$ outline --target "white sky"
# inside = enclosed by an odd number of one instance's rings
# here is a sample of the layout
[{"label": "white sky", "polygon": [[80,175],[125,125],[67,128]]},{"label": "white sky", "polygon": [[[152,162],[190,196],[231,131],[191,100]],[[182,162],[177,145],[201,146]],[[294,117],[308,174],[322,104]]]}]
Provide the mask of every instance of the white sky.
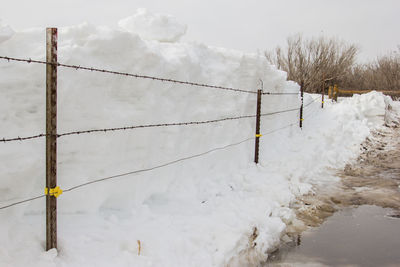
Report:
[{"label": "white sky", "polygon": [[400,43],[400,0],[1,0],[0,20],[17,30],[33,27],[67,26],[81,23],[85,21],[98,25],[105,25],[116,27],[118,20],[131,15],[140,7],[148,8],[151,12],[172,14],[180,21],[188,25],[188,33],[184,40],[201,42],[210,45],[231,48],[251,52],[255,52],[273,48],[277,45],[284,45],[287,36],[297,33],[302,33],[306,36],[318,36],[322,34],[329,37],[337,37],[346,41],[357,44],[362,50],[358,58],[362,61],[373,59],[390,51],[395,50]]}]

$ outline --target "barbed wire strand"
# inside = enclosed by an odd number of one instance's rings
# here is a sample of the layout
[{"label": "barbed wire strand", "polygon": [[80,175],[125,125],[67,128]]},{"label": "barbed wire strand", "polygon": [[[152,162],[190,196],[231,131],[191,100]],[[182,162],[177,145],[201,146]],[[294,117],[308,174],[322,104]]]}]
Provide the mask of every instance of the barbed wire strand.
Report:
[{"label": "barbed wire strand", "polygon": [[[256,94],[258,92],[239,88],[227,87],[220,86],[201,83],[164,78],[154,76],[135,74],[117,71],[108,70],[106,69],[102,69],[91,67],[86,67],[78,65],[64,64],[59,62],[55,63],[37,60],[18,58],[4,56],[0,56],[0,58],[8,61],[12,61],[21,62],[50,65],[55,65],[60,67],[71,68],[77,70],[85,70],[94,72],[98,72],[111,74],[123,76],[128,76],[137,78],[146,79],[157,80],[157,81],[174,83],[183,84],[194,86],[225,90],[252,94]],[[263,92],[262,95],[298,95],[299,92],[278,93],[270,92]]]},{"label": "barbed wire strand", "polygon": [[58,133],[57,137],[61,137],[71,135],[83,134],[88,133],[101,132],[116,131],[129,130],[141,128],[165,127],[174,126],[180,126],[197,125],[215,123],[224,121],[235,120],[243,119],[248,118],[253,118],[257,116],[255,115],[244,115],[242,116],[233,117],[229,117],[218,119],[209,120],[203,121],[194,121],[186,122],[170,123],[156,124],[140,125],[123,127],[113,128],[98,129],[79,131],[70,132],[59,134]]},{"label": "barbed wire strand", "polygon": [[295,92],[291,93],[293,92],[279,93],[267,92],[263,92],[262,95],[299,95],[300,92]]},{"label": "barbed wire strand", "polygon": [[254,94],[258,93],[255,91],[248,90],[237,88],[220,86],[201,83],[164,78],[153,76],[136,74],[124,72],[102,69],[91,67],[86,67],[78,65],[64,64],[59,62],[55,63],[38,60],[9,57],[4,56],[0,56],[0,58],[9,61],[13,61],[30,63],[50,65],[54,65],[59,67],[70,68],[77,70],[84,70],[94,72],[98,72],[131,77],[142,79],[147,79],[159,81],[163,82],[167,82],[179,84],[183,84],[193,86],[203,87],[224,90],[232,91],[236,92]]},{"label": "barbed wire strand", "polygon": [[[74,186],[67,189],[63,190],[63,192],[69,192],[79,188],[87,186],[92,184],[117,178],[129,175],[147,172],[161,168],[171,165],[176,164],[180,162],[199,157],[209,154],[213,152],[226,149],[230,147],[236,146],[249,141],[255,139],[255,137],[251,137],[241,141],[231,144],[209,150],[205,152],[200,153],[190,156],[182,158],[149,168],[123,173],[98,179]],[[20,201],[3,206],[0,207],[0,210],[6,209],[11,207],[45,197],[45,195],[35,197],[31,198]],[[293,123],[283,127],[261,134],[264,136],[284,129],[292,126],[297,123]]]},{"label": "barbed wire strand", "polygon": [[[119,131],[136,129],[141,128],[163,127],[176,126],[198,125],[214,123],[231,120],[235,120],[249,118],[253,118],[257,115],[242,115],[244,116],[231,117],[202,121],[194,121],[186,122],[170,123],[156,124],[138,125],[122,127],[112,128],[95,129],[78,131],[68,132],[56,135],[57,137],[61,137],[71,135],[87,134],[90,133],[100,132]],[[20,141],[29,140],[37,138],[45,137],[47,134],[38,134],[38,135],[26,137],[18,137],[6,139],[7,138],[0,139],[0,142],[7,143],[5,142]]]},{"label": "barbed wire strand", "polygon": [[37,135],[25,137],[17,137],[6,139],[7,138],[0,139],[0,142],[4,142],[4,143],[8,142],[17,141],[22,141],[34,139],[44,137],[47,135],[45,134],[39,134]]},{"label": "barbed wire strand", "polygon": [[[209,120],[201,121],[194,121],[186,122],[170,123],[156,124],[140,125],[110,128],[96,129],[77,131],[62,133],[57,135],[58,138],[64,136],[86,134],[100,132],[104,132],[129,130],[141,128],[163,127],[176,126],[198,125],[214,123],[231,120],[235,120],[249,118],[255,118],[257,115],[245,115],[241,116],[233,117],[229,117],[218,119]],[[45,134],[39,134],[34,136],[24,137],[17,137],[8,139],[4,138],[0,139],[0,142],[7,143],[5,142],[21,141],[44,137],[47,135]],[[289,112],[298,110],[298,108],[293,108],[295,109],[291,109],[261,114],[261,116],[269,116]]]}]

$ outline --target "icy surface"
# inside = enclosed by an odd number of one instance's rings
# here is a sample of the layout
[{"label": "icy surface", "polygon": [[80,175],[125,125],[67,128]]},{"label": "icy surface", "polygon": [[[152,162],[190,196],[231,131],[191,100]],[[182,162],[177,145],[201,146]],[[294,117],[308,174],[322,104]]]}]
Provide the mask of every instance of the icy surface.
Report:
[{"label": "icy surface", "polygon": [[135,14],[129,17],[123,19],[119,21],[118,25],[123,29],[129,32],[135,33],[140,35],[144,39],[151,40],[155,40],[163,42],[175,42],[179,41],[181,37],[185,35],[187,28],[187,26],[178,22],[176,18],[169,15],[150,13],[146,8],[142,8],[137,10]]},{"label": "icy surface", "polygon": [[[306,108],[303,131],[298,128],[298,111],[263,117],[261,125],[260,165],[253,164],[254,140],[160,169],[91,185],[64,194],[58,198],[59,249],[44,252],[45,232],[44,199],[0,211],[0,266],[225,266],[241,266],[266,259],[268,250],[277,244],[286,226],[295,217],[289,206],[296,196],[309,192],[312,183],[326,183],[336,179],[327,169],[341,168],[360,153],[360,144],[374,129],[382,126],[390,103],[393,112],[398,109],[397,104],[381,94],[374,92],[341,100],[335,105],[326,100],[326,108],[321,110],[319,96],[305,95],[305,103],[318,99]],[[210,47],[200,44],[170,43],[151,41],[135,33],[99,27],[85,23],[77,26],[59,29],[59,62],[104,68],[120,71],[253,90],[258,89],[262,78],[265,92],[298,92],[298,85],[286,81],[286,75],[270,66],[263,56]],[[146,80],[100,73],[58,68],[58,132],[145,124],[214,119],[255,113],[255,95]],[[58,139],[58,184],[64,189],[99,178],[150,167],[241,141],[255,136],[255,120],[251,118],[206,125],[141,129],[128,131],[69,136]],[[0,138],[31,135],[45,132],[45,67],[41,65],[0,61]],[[0,144],[0,205],[43,194],[45,175],[45,139]],[[45,30],[20,31],[0,45],[0,55],[45,60]],[[299,95],[264,95],[262,113],[300,107]],[[293,123],[291,127],[265,135]],[[138,256],[138,239],[142,250]]]}]

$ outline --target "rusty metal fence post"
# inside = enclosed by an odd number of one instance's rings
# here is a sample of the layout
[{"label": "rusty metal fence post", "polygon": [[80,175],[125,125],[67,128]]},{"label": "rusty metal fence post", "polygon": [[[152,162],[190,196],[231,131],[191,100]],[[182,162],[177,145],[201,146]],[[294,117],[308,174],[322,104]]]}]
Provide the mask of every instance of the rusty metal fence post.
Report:
[{"label": "rusty metal fence post", "polygon": [[259,161],[259,140],[261,136],[260,131],[260,127],[261,109],[261,105],[262,89],[259,89],[257,92],[257,99],[256,118],[256,122],[255,147],[255,156],[254,160],[257,165]]},{"label": "rusty metal fence post", "polygon": [[57,201],[55,192],[54,192],[57,182],[57,28],[46,28],[46,59],[47,63],[46,68],[46,186],[45,190],[46,196],[46,251],[57,247]]},{"label": "rusty metal fence post", "polygon": [[301,94],[301,103],[300,112],[299,127],[302,129],[304,117],[303,119],[303,112],[304,96],[304,87],[302,82],[300,86]]},{"label": "rusty metal fence post", "polygon": [[324,108],[324,104],[325,90],[325,81],[323,78],[322,85],[322,94],[321,99],[322,97],[321,102],[321,106],[322,110]]}]

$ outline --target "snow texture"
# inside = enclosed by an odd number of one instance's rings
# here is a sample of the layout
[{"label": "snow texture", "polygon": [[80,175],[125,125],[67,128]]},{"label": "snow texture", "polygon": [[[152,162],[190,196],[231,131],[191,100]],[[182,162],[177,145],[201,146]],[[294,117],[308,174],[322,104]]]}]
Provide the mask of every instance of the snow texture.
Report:
[{"label": "snow texture", "polygon": [[180,24],[176,18],[169,15],[161,14],[154,14],[150,12],[146,8],[142,8],[137,10],[135,14],[129,17],[123,19],[119,21],[118,25],[123,29],[129,32],[139,34],[141,38],[148,40],[156,40],[162,42],[175,42],[179,41],[181,37],[185,35],[187,29],[187,25]]},{"label": "snow texture", "polygon": [[13,36],[14,32],[14,31],[9,25],[5,25],[1,23],[3,22],[0,19],[0,44],[5,41],[9,39]]},{"label": "snow texture", "polygon": [[[343,167],[360,153],[360,144],[373,130],[384,124],[385,113],[398,111],[397,103],[379,93],[374,92],[341,100],[336,105],[326,100],[326,108],[321,110],[319,96],[305,95],[305,103],[318,99],[306,108],[303,131],[297,126],[299,111],[262,117],[261,130],[260,165],[253,164],[254,140],[160,169],[94,184],[65,193],[58,198],[58,250],[44,252],[45,234],[45,200],[41,199],[0,211],[0,266],[241,266],[265,260],[270,250],[279,243],[287,224],[294,223],[294,214],[290,207],[296,196],[309,192],[315,183],[328,183],[337,180],[329,169]],[[253,90],[258,89],[262,78],[265,92],[298,92],[299,86],[286,80],[286,74],[269,65],[262,55],[249,54],[198,44],[146,41],[143,32],[148,32],[153,40],[176,40],[177,32],[184,31],[170,17],[151,16],[141,9],[133,18],[120,23],[136,30],[122,31],[85,24],[59,29],[59,61],[63,63],[97,67],[126,72]],[[58,132],[146,124],[202,120],[255,114],[255,95],[70,69],[58,68]],[[204,125],[140,129],[128,131],[60,137],[58,141],[58,184],[64,189],[99,178],[154,166],[254,137],[256,120],[251,118]],[[26,136],[45,132],[45,65],[0,61],[0,137]],[[0,144],[0,206],[26,198],[43,194],[45,178],[45,139]],[[45,32],[42,28],[17,32],[0,45],[0,55],[45,60]],[[263,113],[300,107],[299,95],[264,95],[262,102]],[[162,25],[169,34],[165,37],[159,27],[159,20],[173,21]],[[265,134],[293,123],[296,125],[269,134]],[[138,240],[142,250],[138,256]]]}]

